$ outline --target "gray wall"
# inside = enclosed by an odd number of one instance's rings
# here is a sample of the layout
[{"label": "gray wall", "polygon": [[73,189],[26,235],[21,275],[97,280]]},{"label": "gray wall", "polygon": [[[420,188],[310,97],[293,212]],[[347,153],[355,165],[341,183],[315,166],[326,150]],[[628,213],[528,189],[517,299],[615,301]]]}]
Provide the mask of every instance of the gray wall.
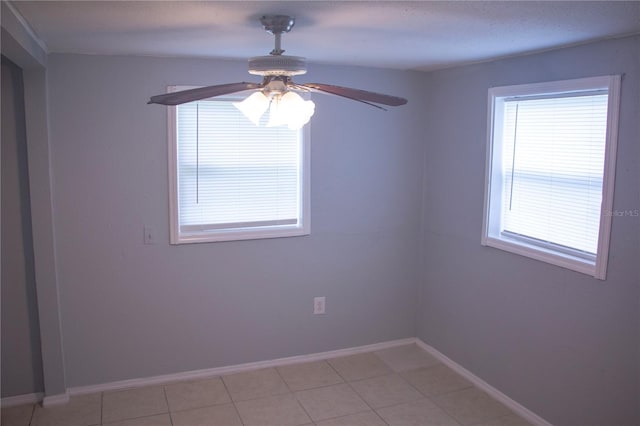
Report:
[{"label": "gray wall", "polygon": [[620,210],[639,209],[640,151],[638,142],[639,126],[640,37],[633,37],[516,58],[434,72],[425,75],[425,89],[431,99],[424,113],[427,150],[424,186],[423,241],[423,271],[418,329],[420,338],[500,390],[551,422],[560,425],[640,424],[639,378],[640,254],[639,245],[640,217],[614,217],[607,281],[599,281],[585,275],[480,245],[483,205],[487,119],[487,89],[496,86],[624,73],[622,93],[614,208]]},{"label": "gray wall", "polygon": [[[414,336],[417,303],[423,144],[418,123],[422,118],[422,104],[413,89],[422,76],[418,73],[339,67],[312,66],[308,77],[296,80],[325,82],[387,92],[410,98],[409,105],[386,112],[340,98],[315,96],[316,112],[311,124],[312,200],[311,236],[302,237],[175,246],[168,245],[168,210],[166,108],[145,104],[149,96],[163,92],[168,84],[203,85],[248,80],[245,61],[225,61],[70,55],[53,54],[48,61],[50,127],[57,262],[67,384],[71,387],[325,351]],[[327,315],[312,316],[312,297],[327,296]],[[160,244],[143,246],[143,225],[154,227]]]},{"label": "gray wall", "polygon": [[1,75],[2,81],[1,93],[2,143],[1,168],[2,176],[1,207],[2,213],[1,236],[1,261],[2,265],[1,288],[1,331],[2,367],[1,381],[2,397],[39,392],[43,390],[42,369],[35,282],[27,158],[26,134],[22,78],[21,69],[3,59]]}]

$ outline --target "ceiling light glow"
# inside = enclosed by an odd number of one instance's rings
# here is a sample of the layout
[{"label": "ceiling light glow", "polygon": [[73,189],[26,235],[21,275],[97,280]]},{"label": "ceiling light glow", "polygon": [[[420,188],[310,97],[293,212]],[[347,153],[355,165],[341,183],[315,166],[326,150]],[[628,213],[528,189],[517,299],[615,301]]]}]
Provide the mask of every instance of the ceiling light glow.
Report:
[{"label": "ceiling light glow", "polygon": [[305,100],[295,92],[288,91],[283,94],[276,94],[271,97],[271,100],[261,92],[256,92],[240,102],[233,102],[234,106],[240,110],[248,119],[256,125],[259,125],[260,119],[267,109],[269,109],[269,119],[266,125],[269,127],[286,125],[289,129],[294,130],[302,128],[305,124],[309,122],[315,111],[315,104],[310,100]]}]

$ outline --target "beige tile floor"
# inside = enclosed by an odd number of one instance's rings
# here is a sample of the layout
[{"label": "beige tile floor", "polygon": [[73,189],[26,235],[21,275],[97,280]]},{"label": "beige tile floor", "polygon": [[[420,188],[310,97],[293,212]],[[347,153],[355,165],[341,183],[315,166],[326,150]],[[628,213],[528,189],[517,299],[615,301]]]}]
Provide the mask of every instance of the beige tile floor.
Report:
[{"label": "beige tile floor", "polygon": [[71,397],[69,404],[45,408],[38,405],[26,405],[2,409],[1,426],[232,426],[311,425],[324,426],[428,426],[443,425],[466,426],[518,426],[530,424],[415,345],[407,345],[379,351],[320,361],[269,368],[193,381]]}]

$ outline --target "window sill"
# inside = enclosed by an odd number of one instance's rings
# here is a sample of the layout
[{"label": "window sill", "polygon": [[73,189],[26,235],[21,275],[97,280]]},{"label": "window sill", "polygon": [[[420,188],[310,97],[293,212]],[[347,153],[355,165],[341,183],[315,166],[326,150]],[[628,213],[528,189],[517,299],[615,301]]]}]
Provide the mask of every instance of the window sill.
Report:
[{"label": "window sill", "polygon": [[604,276],[599,276],[597,265],[598,260],[593,261],[568,254],[562,253],[507,237],[500,238],[492,237],[487,237],[482,240],[482,245],[491,247],[530,258],[592,276],[598,279],[604,279]]},{"label": "window sill", "polygon": [[202,243],[261,239],[282,238],[309,235],[310,231],[303,227],[283,227],[279,228],[273,227],[269,229],[232,229],[186,233],[182,233],[175,235],[171,235],[171,245]]}]

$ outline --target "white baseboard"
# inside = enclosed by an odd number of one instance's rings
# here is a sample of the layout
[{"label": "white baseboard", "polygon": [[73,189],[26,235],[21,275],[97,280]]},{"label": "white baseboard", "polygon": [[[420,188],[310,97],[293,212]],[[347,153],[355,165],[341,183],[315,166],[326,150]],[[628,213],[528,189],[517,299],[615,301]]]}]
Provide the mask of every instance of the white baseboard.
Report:
[{"label": "white baseboard", "polygon": [[68,392],[64,392],[66,393],[49,396],[45,396],[42,402],[43,407],[49,407],[51,406],[65,404],[69,402],[69,398],[70,396]]},{"label": "white baseboard", "polygon": [[290,364],[309,362],[379,350],[414,343],[435,357],[462,376],[522,417],[530,423],[541,426],[552,426],[550,423],[490,385],[434,348],[417,338],[407,338],[361,346],[317,353],[242,364],[190,371],[149,377],[118,381],[86,386],[71,387],[63,394],[44,397],[42,393],[36,393],[2,398],[1,407],[7,407],[38,402],[42,401],[44,406],[63,404],[69,402],[69,396],[134,388],[155,385],[160,385],[180,381],[201,379],[263,368],[280,366]]},{"label": "white baseboard", "polygon": [[421,340],[416,338],[415,343],[420,347],[435,357],[479,388],[509,408],[527,421],[538,426],[552,426],[550,423],[520,404],[472,373],[443,354]]},{"label": "white baseboard", "polygon": [[2,398],[0,404],[2,408],[28,404],[34,404],[42,402],[43,407],[47,407],[57,405],[65,404],[69,402],[69,392],[64,392],[66,393],[50,396],[46,396],[42,393],[34,393],[14,396]]},{"label": "white baseboard", "polygon": [[142,387],[152,385],[160,385],[180,381],[200,379],[269,367],[275,367],[290,364],[309,362],[373,351],[409,344],[416,343],[416,338],[407,338],[362,346],[304,355],[281,358],[271,360],[254,362],[236,365],[189,371],[186,372],[119,381],[93,385],[72,387],[67,390],[70,395],[77,395]]},{"label": "white baseboard", "polygon": [[0,407],[4,408],[21,405],[39,403],[43,397],[43,393],[29,393],[31,394],[26,394],[2,398],[0,402]]}]

